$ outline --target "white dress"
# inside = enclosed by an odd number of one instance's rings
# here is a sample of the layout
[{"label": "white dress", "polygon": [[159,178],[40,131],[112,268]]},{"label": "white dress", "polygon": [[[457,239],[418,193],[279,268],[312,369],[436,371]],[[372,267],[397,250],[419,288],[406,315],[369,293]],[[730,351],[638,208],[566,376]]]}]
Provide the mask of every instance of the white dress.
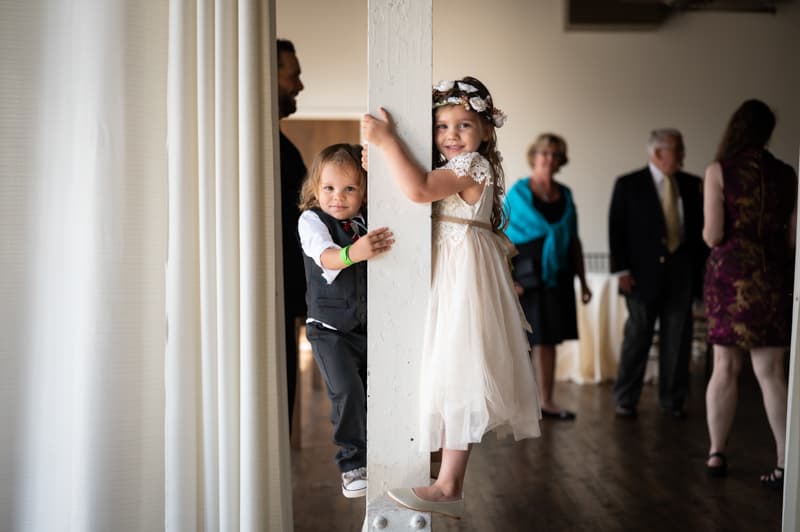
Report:
[{"label": "white dress", "polygon": [[539,436],[540,411],[537,388],[529,354],[530,348],[525,332],[529,327],[515,293],[506,257],[507,251],[500,236],[485,228],[454,222],[436,220],[436,216],[448,216],[490,224],[494,187],[491,168],[487,160],[478,153],[466,153],[453,158],[445,167],[459,175],[485,184],[481,198],[472,206],[456,194],[434,203],[433,260],[432,286],[424,336],[421,369],[421,418],[420,450],[434,451],[440,448],[466,450],[470,443],[480,442],[486,432],[494,430],[499,438],[512,433],[516,440]]}]

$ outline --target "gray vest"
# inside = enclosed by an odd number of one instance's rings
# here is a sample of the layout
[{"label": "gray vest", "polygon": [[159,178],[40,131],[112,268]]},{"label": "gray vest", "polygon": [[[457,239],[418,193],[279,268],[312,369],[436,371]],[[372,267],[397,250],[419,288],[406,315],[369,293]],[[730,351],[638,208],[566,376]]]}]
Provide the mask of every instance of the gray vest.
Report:
[{"label": "gray vest", "polygon": [[[307,289],[306,296],[309,317],[330,325],[343,332],[348,332],[356,330],[366,331],[367,315],[367,261],[361,261],[341,270],[332,284],[328,284],[322,275],[322,269],[307,255],[303,253]],[[318,209],[313,207],[312,211],[316,213],[328,229],[333,241],[342,247],[352,243],[352,236],[345,232],[340,221]]]}]

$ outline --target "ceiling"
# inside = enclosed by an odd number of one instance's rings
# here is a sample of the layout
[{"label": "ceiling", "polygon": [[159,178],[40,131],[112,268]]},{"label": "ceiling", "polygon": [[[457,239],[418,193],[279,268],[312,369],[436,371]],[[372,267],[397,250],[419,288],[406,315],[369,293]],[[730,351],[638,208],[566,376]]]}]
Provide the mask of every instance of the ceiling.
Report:
[{"label": "ceiling", "polygon": [[567,30],[591,29],[596,30],[655,29],[671,17],[687,11],[730,11],[751,13],[763,16],[777,13],[780,7],[792,0],[567,0]]}]

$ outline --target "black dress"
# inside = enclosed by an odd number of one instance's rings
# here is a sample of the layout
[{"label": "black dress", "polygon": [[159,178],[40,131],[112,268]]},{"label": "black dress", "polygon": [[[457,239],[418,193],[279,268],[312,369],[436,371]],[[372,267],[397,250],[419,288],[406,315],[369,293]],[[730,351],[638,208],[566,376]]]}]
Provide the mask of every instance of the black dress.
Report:
[{"label": "black dress", "polygon": [[[556,345],[564,341],[578,338],[574,283],[575,271],[572,256],[568,256],[563,269],[558,272],[555,286],[546,286],[540,282],[536,288],[528,289],[520,297],[520,303],[532,328],[532,332],[528,334],[530,345]],[[561,218],[566,208],[566,200],[563,193],[559,199],[551,203],[545,202],[533,196],[533,208],[540,212],[549,223],[555,223]],[[532,256],[535,264],[541,264],[544,238],[540,238],[518,246],[519,254],[514,260],[526,256]]]}]

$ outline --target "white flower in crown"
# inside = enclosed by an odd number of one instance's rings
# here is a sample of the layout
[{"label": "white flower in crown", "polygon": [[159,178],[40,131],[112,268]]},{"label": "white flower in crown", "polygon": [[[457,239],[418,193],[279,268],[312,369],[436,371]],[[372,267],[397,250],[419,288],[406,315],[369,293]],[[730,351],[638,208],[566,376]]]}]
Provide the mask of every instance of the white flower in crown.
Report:
[{"label": "white flower in crown", "polygon": [[508,118],[506,114],[498,108],[494,108],[492,116],[492,120],[496,128],[500,128],[504,125]]},{"label": "white flower in crown", "polygon": [[462,97],[458,96],[451,96],[446,99],[446,104],[450,104],[457,105],[463,103],[463,101]]},{"label": "white flower in crown", "polygon": [[467,93],[471,93],[478,92],[478,89],[472,85],[467,83],[462,82],[458,82],[458,88],[462,91],[463,91]]},{"label": "white flower in crown", "polygon": [[473,110],[479,113],[484,111],[488,108],[485,100],[478,96],[475,96],[469,99],[469,103]]},{"label": "white flower in crown", "polygon": [[433,88],[436,90],[440,92],[445,92],[451,90],[454,86],[454,81],[448,80],[442,80],[438,82],[438,84]]}]

